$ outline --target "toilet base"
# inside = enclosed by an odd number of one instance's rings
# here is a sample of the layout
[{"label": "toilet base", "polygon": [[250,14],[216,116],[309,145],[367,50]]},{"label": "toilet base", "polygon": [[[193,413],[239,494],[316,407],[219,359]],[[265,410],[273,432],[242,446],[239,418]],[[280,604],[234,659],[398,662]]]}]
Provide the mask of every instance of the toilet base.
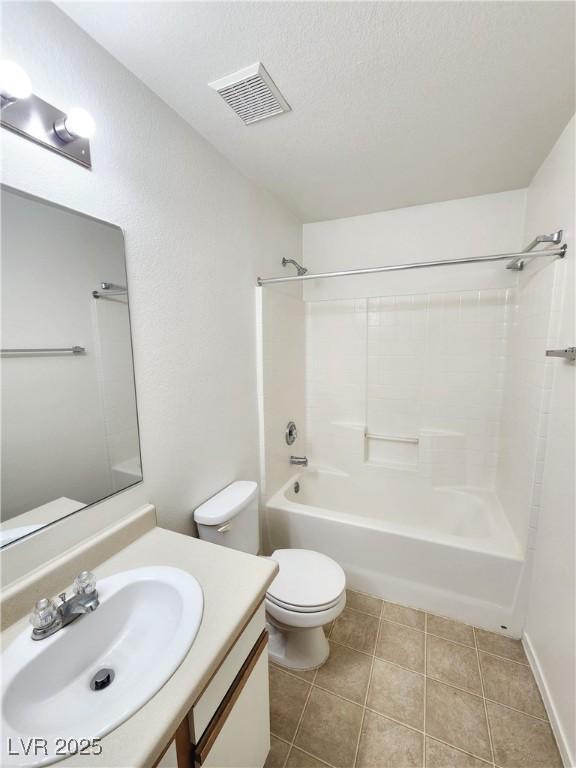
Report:
[{"label": "toilet base", "polygon": [[330,651],[329,645],[324,633],[322,626],[310,628],[280,628],[268,619],[266,623],[269,634],[268,648],[270,661],[279,666],[288,669],[303,671],[316,669],[321,666],[327,661]]}]

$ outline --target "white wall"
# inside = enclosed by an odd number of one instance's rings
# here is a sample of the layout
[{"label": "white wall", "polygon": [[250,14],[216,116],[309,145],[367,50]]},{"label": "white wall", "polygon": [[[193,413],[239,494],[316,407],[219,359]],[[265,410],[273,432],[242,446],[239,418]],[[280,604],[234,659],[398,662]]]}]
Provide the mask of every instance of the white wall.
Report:
[{"label": "white wall", "polygon": [[[506,375],[500,451],[502,458],[498,469],[497,484],[499,495],[505,506],[520,543],[533,546],[540,505],[546,438],[546,425],[552,376],[557,366],[554,361],[545,357],[545,350],[552,342],[554,315],[561,303],[561,298],[552,298],[557,281],[565,279],[566,262],[557,261],[553,264],[543,260],[534,262],[519,274],[513,298],[515,308],[510,329],[509,357]],[[569,189],[570,158],[566,156],[570,149],[570,126],[563,135],[564,139],[535,177],[528,191],[524,237],[527,242],[538,234],[564,229],[568,239],[572,234],[574,213],[570,206],[570,196],[561,196],[555,191],[563,186]]]},{"label": "white wall", "polygon": [[[282,256],[299,259],[301,251],[301,226],[294,216],[267,194],[248,181],[147,88],[50,3],[7,3],[3,8],[3,57],[17,61],[30,74],[36,94],[62,108],[76,103],[90,110],[98,129],[91,143],[93,170],[88,171],[6,131],[2,131],[5,183],[120,225],[125,230],[135,356],[135,364],[146,496],[157,505],[160,524],[191,533],[191,509],[233,479],[258,477],[258,442],[255,353],[255,276],[277,273]],[[126,509],[143,496],[140,489],[124,493]],[[79,515],[101,514],[89,509]]]},{"label": "white wall", "polygon": [[[343,423],[365,425],[369,433],[420,439],[420,448],[401,441],[367,441],[369,461],[394,466],[415,466],[436,485],[453,484],[493,487],[498,457],[498,443],[511,291],[517,278],[504,265],[490,263],[306,282],[307,316],[307,407],[310,453],[313,461],[343,468],[338,436]],[[304,226],[304,259],[311,272],[464,257],[519,250],[523,243],[525,191],[519,191],[421,206]],[[426,440],[424,433],[431,430],[452,432]]]},{"label": "white wall", "polygon": [[[523,246],[525,189],[509,192],[462,199],[304,225],[303,243],[305,264],[312,272],[334,271],[356,268],[470,257],[517,250]],[[353,277],[304,281],[304,296],[306,300],[422,294],[426,293],[512,287],[516,277],[500,263],[484,263],[479,265],[464,265]]]},{"label": "white wall", "polygon": [[[531,363],[527,372],[534,391],[532,398],[520,388],[515,427],[520,419],[531,419],[531,432],[523,431],[525,472],[533,477],[530,545],[533,550],[533,569],[525,634],[566,766],[576,766],[576,697],[575,634],[576,620],[575,503],[574,470],[576,465],[574,409],[576,394],[576,366],[559,359],[544,357],[545,349],[572,346],[576,343],[574,242],[575,219],[574,139],[575,123],[573,118],[532,182],[528,191],[526,232],[552,231],[563,227],[568,245],[567,258],[546,269],[533,269],[527,272],[521,283],[519,330],[530,334],[526,351]],[[528,410],[535,397],[539,397],[541,418],[535,426]],[[549,308],[549,322],[543,334],[530,333]],[[519,480],[513,466],[507,481]]]}]

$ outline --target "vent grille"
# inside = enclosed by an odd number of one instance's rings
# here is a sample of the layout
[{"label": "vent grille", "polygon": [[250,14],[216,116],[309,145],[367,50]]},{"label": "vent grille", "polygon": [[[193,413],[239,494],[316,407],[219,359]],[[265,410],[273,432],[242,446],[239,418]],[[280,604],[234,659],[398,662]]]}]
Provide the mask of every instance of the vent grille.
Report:
[{"label": "vent grille", "polygon": [[219,80],[209,84],[247,125],[280,114],[290,111],[291,109],[262,64],[259,62],[253,65]]}]

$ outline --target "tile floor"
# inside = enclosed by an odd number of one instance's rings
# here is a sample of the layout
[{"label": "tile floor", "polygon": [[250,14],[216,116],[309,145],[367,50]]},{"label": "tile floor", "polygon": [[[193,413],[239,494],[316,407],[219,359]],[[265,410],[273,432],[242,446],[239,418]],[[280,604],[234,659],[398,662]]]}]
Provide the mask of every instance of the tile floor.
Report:
[{"label": "tile floor", "polygon": [[292,673],[270,665],[270,694],[272,746],[265,768],[424,768],[562,768],[561,759],[540,697],[520,641],[512,639],[349,590],[346,609],[327,631],[332,652],[327,663],[316,672]]}]

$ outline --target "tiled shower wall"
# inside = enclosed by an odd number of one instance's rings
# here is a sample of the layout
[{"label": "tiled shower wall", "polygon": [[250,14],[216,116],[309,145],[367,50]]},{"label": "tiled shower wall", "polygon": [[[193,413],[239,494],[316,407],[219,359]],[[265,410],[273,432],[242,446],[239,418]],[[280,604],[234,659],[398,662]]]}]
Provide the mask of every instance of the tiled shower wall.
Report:
[{"label": "tiled shower wall", "polygon": [[[365,427],[367,433],[391,439],[368,441],[368,461],[389,466],[411,466],[431,476],[435,484],[452,483],[492,487],[498,460],[499,429],[503,392],[507,330],[510,317],[510,297],[508,289],[489,290],[307,303],[307,356],[306,383],[308,447],[316,463],[337,467],[342,463],[333,431],[343,424]],[[414,443],[396,442],[394,438],[411,438]]]}]

